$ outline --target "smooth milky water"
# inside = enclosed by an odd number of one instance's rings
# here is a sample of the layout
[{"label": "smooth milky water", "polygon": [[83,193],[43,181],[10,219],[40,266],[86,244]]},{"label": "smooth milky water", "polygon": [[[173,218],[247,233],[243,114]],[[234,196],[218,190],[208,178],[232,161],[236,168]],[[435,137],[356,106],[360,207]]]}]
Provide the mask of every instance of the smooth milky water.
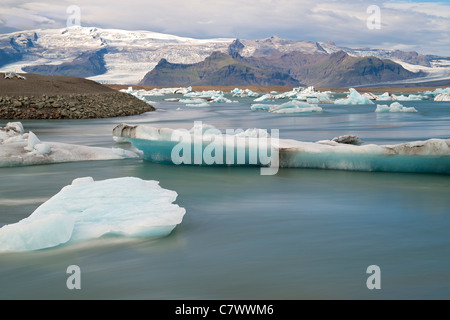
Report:
[{"label": "smooth milky water", "polygon": [[[71,163],[0,169],[0,226],[18,221],[30,215],[36,208],[78,177],[91,176],[96,180],[132,176],[147,180],[159,180],[162,187],[179,193],[175,203],[187,209],[183,221],[169,236],[159,239],[128,239],[120,237],[108,237],[39,251],[0,254],[0,299],[356,299],[450,299],[450,175],[338,171],[334,170],[280,169],[277,175],[261,177],[259,168],[234,167],[230,168],[161,165],[134,159],[122,160]],[[157,111],[134,117],[109,119],[57,121],[23,121],[25,130],[34,132],[41,140],[107,147],[125,147],[114,143],[111,132],[118,123],[148,124],[153,126],[190,129],[196,120],[213,125],[222,130],[242,128],[279,129],[280,137],[306,141],[317,141],[347,134],[357,134],[365,143],[392,144],[410,141],[450,137],[450,103],[425,101],[401,102],[406,107],[414,106],[419,113],[374,113],[376,105],[321,105],[323,112],[304,114],[277,114],[250,111],[251,98],[230,98],[241,102],[233,104],[212,104],[209,108],[187,107],[177,102],[161,102],[163,98],[153,98]],[[79,265],[81,272],[81,290],[68,290],[66,268],[71,265]],[[377,264],[381,270],[381,290],[368,290],[366,268]]]}]

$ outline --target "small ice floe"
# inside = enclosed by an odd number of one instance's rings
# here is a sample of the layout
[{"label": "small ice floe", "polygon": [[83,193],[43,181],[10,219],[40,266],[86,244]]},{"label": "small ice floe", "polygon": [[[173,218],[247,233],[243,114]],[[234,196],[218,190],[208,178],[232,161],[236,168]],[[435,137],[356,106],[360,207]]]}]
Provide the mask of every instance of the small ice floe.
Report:
[{"label": "small ice floe", "polygon": [[378,113],[387,112],[395,113],[404,112],[419,112],[413,107],[406,107],[397,102],[395,102],[390,105],[391,106],[385,105],[377,105],[375,112],[380,112]]},{"label": "small ice floe", "polygon": [[139,155],[134,152],[118,148],[110,148],[94,147],[52,142],[41,142],[39,138],[32,132],[24,133],[23,125],[19,122],[10,122],[4,128],[0,127],[0,167],[32,165],[80,161],[103,160],[110,160],[132,158],[139,158]]},{"label": "small ice floe", "polygon": [[335,104],[358,105],[361,104],[373,104],[372,100],[366,96],[364,96],[357,92],[354,88],[349,88],[349,93],[347,97],[343,99],[339,99],[335,100]]},{"label": "small ice floe", "polygon": [[311,104],[307,102],[295,100],[292,100],[287,102],[280,105],[258,104],[254,104],[250,107],[252,111],[268,111],[268,112],[281,114],[282,113],[286,114],[291,113],[289,114],[298,113],[303,113],[320,112],[324,110],[315,104]]},{"label": "small ice floe", "polygon": [[0,252],[29,251],[55,247],[60,245],[95,239],[108,235],[131,237],[165,237],[181,222],[186,210],[173,203],[177,197],[177,192],[162,188],[157,181],[128,177],[96,181],[90,177],[83,177],[74,180],[70,185],[64,187],[55,195],[40,206],[28,217],[13,224],[6,225],[0,228]]},{"label": "small ice floe", "polygon": [[440,93],[442,94],[438,94],[434,99],[434,101],[438,102],[449,101],[450,101],[450,93]]}]

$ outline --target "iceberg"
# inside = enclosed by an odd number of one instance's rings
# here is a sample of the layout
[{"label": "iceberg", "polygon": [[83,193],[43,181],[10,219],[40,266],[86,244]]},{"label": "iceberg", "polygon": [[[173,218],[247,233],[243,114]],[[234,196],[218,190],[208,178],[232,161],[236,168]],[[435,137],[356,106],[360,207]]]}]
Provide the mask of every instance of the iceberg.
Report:
[{"label": "iceberg", "polygon": [[24,133],[22,123],[16,122],[14,123],[8,123],[4,128],[0,127],[0,167],[21,166],[80,161],[108,160],[112,160],[132,158],[140,158],[137,153],[119,148],[108,148],[84,146],[70,144],[51,142],[41,142],[37,136],[32,132]]},{"label": "iceberg", "polygon": [[295,99],[305,101],[309,103],[332,103],[332,100],[329,95],[330,91],[323,92],[319,92],[312,86],[305,88],[294,88],[293,92],[297,93],[293,96]]},{"label": "iceberg", "polygon": [[449,101],[450,101],[450,93],[440,93],[442,94],[438,94],[434,99],[434,101],[438,102]]},{"label": "iceberg", "polygon": [[381,101],[392,101],[394,99],[393,95],[389,94],[389,92],[386,92],[376,97],[376,100]]},{"label": "iceberg", "polygon": [[74,180],[71,185],[63,187],[61,191],[40,206],[28,217],[16,223],[3,226],[0,230],[0,252],[13,251],[28,251],[49,248],[76,242],[99,238],[106,235],[110,235],[130,237],[165,237],[181,222],[186,210],[173,203],[177,197],[177,192],[161,188],[158,181],[151,180],[147,181],[132,177],[117,178],[100,181],[95,181],[90,177],[82,177]]},{"label": "iceberg", "polygon": [[319,112],[323,111],[323,109],[314,104],[309,104],[311,103],[296,100],[292,100],[287,102],[280,105],[256,104],[252,104],[250,108],[253,111],[267,111],[273,113],[302,113]]},{"label": "iceberg", "polygon": [[131,86],[126,89],[123,89],[119,90],[119,91],[131,94],[141,99],[142,99],[146,96],[160,96],[169,95],[180,94],[184,95],[190,93],[188,92],[192,92],[192,87],[186,87],[164,88],[155,88],[151,90],[143,90],[145,89],[134,90]]},{"label": "iceberg", "polygon": [[399,96],[394,95],[392,98],[392,100],[401,101],[419,101],[428,99],[428,97],[427,96],[418,94],[418,95],[411,94],[407,96],[403,95],[399,95]]},{"label": "iceberg", "polygon": [[350,88],[349,90],[349,94],[346,98],[342,99],[339,99],[335,100],[335,104],[357,105],[362,104],[373,104],[373,103],[369,98],[358,93],[354,88]]},{"label": "iceberg", "polygon": [[[335,141],[327,140],[315,142],[305,142],[287,139],[279,139],[270,146],[275,149],[279,160],[274,162],[282,168],[308,168],[365,171],[441,173],[450,174],[450,139],[431,139],[424,141],[416,141],[403,143],[395,145],[377,145],[373,144],[361,145],[359,138],[350,135],[339,137]],[[126,139],[143,152],[143,160],[167,164],[181,164],[172,158],[173,151],[180,144],[180,140],[172,137],[184,137],[183,142],[188,146],[183,149],[192,152],[187,155],[191,160],[196,147],[196,141],[193,133],[196,129],[195,127],[189,131],[185,129],[176,130],[167,128],[160,128],[141,125],[135,126],[121,124],[114,128],[113,135]],[[226,161],[230,138],[229,134],[223,134],[216,129],[215,134],[223,144],[219,145],[224,148],[220,153],[223,161],[213,163],[213,165],[234,166],[243,164]],[[232,155],[241,153],[245,154],[246,160],[253,147],[251,143],[239,143],[239,140],[232,140]],[[208,137],[200,141],[200,152],[204,152],[210,147],[209,143],[217,139]],[[261,166],[261,161],[247,162],[243,165]],[[204,161],[197,162],[184,162],[184,164],[209,165]],[[263,136],[260,131],[256,129],[250,132],[257,132],[259,136]],[[273,149],[269,152],[271,157],[275,154]],[[213,128],[207,126],[207,131]],[[252,135],[245,131],[248,137]],[[271,159],[271,165],[275,159]]]},{"label": "iceberg", "polygon": [[446,87],[448,88],[439,88],[433,91],[425,91],[424,94],[427,95],[438,95],[444,93],[449,93],[450,95],[450,87]]},{"label": "iceberg", "polygon": [[244,90],[237,88],[236,88],[232,90],[231,89],[231,93],[233,97],[258,97],[259,95],[258,93],[251,91],[253,90],[248,89],[244,89]]},{"label": "iceberg", "polygon": [[269,112],[274,113],[300,113],[321,112],[322,108],[317,106],[317,105],[295,100],[290,101],[280,105],[274,106],[270,108]]},{"label": "iceberg", "polygon": [[390,105],[391,106],[385,105],[377,105],[375,112],[419,112],[413,107],[405,107],[399,103],[397,102],[395,102]]},{"label": "iceberg", "polygon": [[223,91],[209,90],[205,91],[197,92],[196,91],[190,92],[184,95],[184,97],[189,98],[197,98],[197,99],[201,98],[205,98],[209,101],[207,102],[220,103],[232,103],[233,101],[225,97]]},{"label": "iceberg", "polygon": [[265,104],[252,104],[250,107],[251,110],[254,111],[269,111],[272,106],[273,105]]}]

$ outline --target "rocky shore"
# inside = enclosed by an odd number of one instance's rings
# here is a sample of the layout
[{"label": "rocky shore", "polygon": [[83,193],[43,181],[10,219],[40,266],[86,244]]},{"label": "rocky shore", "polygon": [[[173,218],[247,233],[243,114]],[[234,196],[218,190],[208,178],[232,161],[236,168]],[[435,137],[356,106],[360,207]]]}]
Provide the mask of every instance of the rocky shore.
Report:
[{"label": "rocky shore", "polygon": [[128,94],[120,92],[113,92],[109,93],[81,94],[57,95],[25,96],[0,96],[0,119],[77,119],[100,118],[105,118],[136,115],[155,110],[154,107]]},{"label": "rocky shore", "polygon": [[26,74],[26,79],[21,80],[15,77],[11,79],[6,79],[0,73],[0,119],[74,119],[105,118],[138,115],[150,111],[155,111],[154,107],[131,95],[83,78],[47,76]]}]

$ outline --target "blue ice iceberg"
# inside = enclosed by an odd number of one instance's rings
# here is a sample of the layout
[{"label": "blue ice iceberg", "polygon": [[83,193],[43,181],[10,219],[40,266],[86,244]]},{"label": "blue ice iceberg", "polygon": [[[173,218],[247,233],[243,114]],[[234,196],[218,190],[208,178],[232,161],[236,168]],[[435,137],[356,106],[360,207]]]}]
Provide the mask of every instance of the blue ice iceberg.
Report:
[{"label": "blue ice iceberg", "polygon": [[[204,128],[199,135],[194,134],[197,129],[181,129],[159,128],[142,125],[132,126],[122,124],[113,129],[113,135],[127,140],[143,152],[143,159],[153,162],[178,165],[180,158],[191,160],[181,163],[199,165],[222,165],[226,166],[247,165],[262,166],[276,163],[280,168],[311,168],[365,171],[408,172],[421,172],[450,174],[450,139],[431,139],[424,141],[416,141],[392,145],[356,145],[327,140],[315,142],[304,142],[295,140],[279,139],[266,131],[264,136],[260,129],[247,130],[241,134],[223,134],[218,130],[210,127]],[[214,150],[218,162],[194,161],[196,148],[199,152],[200,157],[205,154],[212,155]],[[236,153],[245,155],[246,162],[236,162]],[[261,160],[260,156],[270,156],[270,162]],[[255,161],[249,161],[253,153]],[[182,148],[183,156],[178,153]],[[177,160],[172,157],[175,153]],[[233,161],[224,161],[229,159]]]},{"label": "blue ice iceberg", "polygon": [[369,97],[359,94],[354,88],[350,88],[349,91],[349,95],[345,98],[343,99],[339,99],[335,100],[335,104],[345,104],[349,105],[368,104],[373,104],[373,103]]},{"label": "blue ice iceberg", "polygon": [[97,181],[88,177],[77,179],[35,210],[30,216],[16,223],[3,226],[0,230],[0,251],[28,251],[53,247],[63,244],[98,238],[104,235],[118,235],[130,237],[160,237],[168,235],[182,220],[186,210],[173,203],[177,197],[177,192],[161,188],[158,181],[147,181],[137,178],[129,177]]}]

